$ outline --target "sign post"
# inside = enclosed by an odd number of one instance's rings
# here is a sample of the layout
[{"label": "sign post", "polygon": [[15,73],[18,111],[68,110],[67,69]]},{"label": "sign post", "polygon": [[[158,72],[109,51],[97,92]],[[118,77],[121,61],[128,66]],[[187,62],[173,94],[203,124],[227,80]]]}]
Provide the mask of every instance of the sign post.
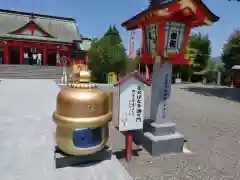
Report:
[{"label": "sign post", "polygon": [[129,131],[128,131],[126,135],[125,146],[125,159],[128,164],[131,160],[132,158],[132,150],[133,136],[133,132]]},{"label": "sign post", "polygon": [[116,94],[118,100],[117,101],[115,107],[117,110],[113,113],[117,116],[118,122],[119,131],[124,132],[126,137],[125,146],[125,158],[128,163],[131,161],[132,153],[132,149],[133,135],[134,131],[143,129],[144,111],[144,89],[145,85],[149,85],[149,83],[144,80],[138,73],[137,71],[134,71],[119,81],[115,86],[117,86],[117,92],[116,90],[117,96]]}]

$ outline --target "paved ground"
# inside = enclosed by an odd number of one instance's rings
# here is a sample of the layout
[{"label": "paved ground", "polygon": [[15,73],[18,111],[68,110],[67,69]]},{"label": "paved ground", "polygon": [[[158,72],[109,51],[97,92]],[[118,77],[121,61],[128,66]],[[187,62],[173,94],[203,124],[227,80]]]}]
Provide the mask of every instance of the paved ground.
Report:
[{"label": "paved ground", "polygon": [[[228,88],[217,88],[213,86],[193,85],[190,84],[186,85],[173,85],[169,116],[177,124],[178,130],[185,135],[188,148],[193,151],[193,154],[175,154],[163,155],[153,158],[143,150],[134,152],[135,156],[132,162],[128,166],[123,159],[119,159],[125,167],[135,179],[144,180],[179,180],[177,179],[186,180],[236,180],[240,179],[240,114],[239,91]],[[52,132],[55,130],[55,126],[52,122],[51,117],[52,112],[55,108],[55,99],[56,95],[59,91],[54,82],[47,80],[32,80],[31,82],[24,80],[10,80],[1,82],[0,89],[0,148],[1,152],[0,156],[1,160],[0,165],[0,179],[7,180],[29,180],[35,179],[54,180],[69,179],[74,180],[107,179],[100,166],[93,168],[88,166],[82,167],[71,167],[56,170],[53,158],[53,151],[48,151],[54,147]],[[110,144],[118,157],[121,158],[123,154],[124,141],[124,137],[115,130],[113,126],[110,126]],[[113,165],[107,161],[103,161],[103,166],[108,169],[109,175],[115,180],[115,170],[122,167],[111,166]],[[32,98],[25,98],[22,94],[28,94]],[[117,165],[117,160],[113,160]],[[88,176],[89,174],[98,176]],[[146,112],[145,116],[150,115]]]},{"label": "paved ground", "polygon": [[[169,118],[171,118],[177,125],[178,131],[185,135],[187,141],[187,146],[194,154],[173,154],[163,155],[153,158],[147,153],[144,150],[137,153],[131,163],[127,165],[123,159],[121,161],[128,171],[135,179],[144,180],[240,180],[240,105],[239,101],[240,97],[240,90],[235,90],[228,88],[212,86],[207,86],[195,84],[190,84],[186,85],[173,85],[170,106]],[[123,147],[123,140],[118,137],[118,141],[114,144],[121,142]]]},{"label": "paved ground", "polygon": [[50,80],[3,80],[0,84],[0,161],[0,179],[3,180],[81,180],[106,180],[110,179],[119,180],[130,180],[132,179],[121,165],[117,159],[113,157],[111,160],[105,160],[100,163],[89,166],[68,167],[59,169],[55,169],[54,152],[53,150],[55,145],[53,136],[53,132],[55,132],[55,125],[52,121],[52,113],[55,109],[56,105],[56,96],[59,91],[59,89],[54,81]]}]

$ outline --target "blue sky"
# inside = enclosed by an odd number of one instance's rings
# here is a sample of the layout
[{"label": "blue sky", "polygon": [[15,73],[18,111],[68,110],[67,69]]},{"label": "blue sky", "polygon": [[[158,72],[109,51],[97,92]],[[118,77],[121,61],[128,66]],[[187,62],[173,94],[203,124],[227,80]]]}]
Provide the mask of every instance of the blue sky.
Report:
[{"label": "blue sky", "polygon": [[[30,12],[33,12],[66,17],[72,17],[76,19],[79,27],[80,33],[85,36],[94,37],[101,37],[110,25],[114,23],[120,32],[126,48],[129,48],[130,33],[121,27],[121,23],[144,9],[148,6],[148,0],[0,0],[0,8]],[[235,29],[240,28],[240,3],[236,2],[230,2],[227,0],[202,0],[214,13],[220,17],[220,21],[210,27],[202,27],[194,30],[197,32],[208,33],[212,44],[212,57],[217,56],[221,54],[223,44],[225,43],[229,36]],[[135,48],[139,47],[140,41],[140,34],[136,33]]]}]

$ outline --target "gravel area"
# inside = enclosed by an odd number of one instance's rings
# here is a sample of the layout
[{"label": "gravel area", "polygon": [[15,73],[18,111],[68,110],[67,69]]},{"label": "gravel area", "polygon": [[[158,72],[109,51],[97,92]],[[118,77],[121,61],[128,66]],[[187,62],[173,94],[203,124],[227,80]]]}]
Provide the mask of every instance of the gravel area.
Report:
[{"label": "gravel area", "polygon": [[[126,164],[124,159],[119,159],[128,171],[135,179],[142,180],[195,180],[236,180],[240,179],[240,102],[240,90],[230,88],[197,84],[172,85],[172,94],[169,109],[169,118],[177,124],[177,131],[185,135],[187,142],[187,147],[194,153],[190,154],[168,154],[157,157],[151,157],[145,150],[139,151],[135,155],[130,164]],[[113,137],[110,141],[116,151],[124,147],[124,137],[118,134],[113,127],[109,135]],[[134,149],[141,149],[135,146]]]}]

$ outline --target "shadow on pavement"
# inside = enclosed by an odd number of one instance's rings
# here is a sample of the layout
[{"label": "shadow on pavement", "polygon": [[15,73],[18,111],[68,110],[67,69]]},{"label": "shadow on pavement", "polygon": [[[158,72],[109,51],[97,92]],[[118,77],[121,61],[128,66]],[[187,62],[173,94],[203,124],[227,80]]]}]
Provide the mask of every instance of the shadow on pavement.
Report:
[{"label": "shadow on pavement", "polygon": [[192,86],[185,88],[180,88],[182,89],[190,92],[194,92],[194,93],[206,96],[215,96],[220,98],[224,98],[230,100],[237,101],[235,102],[240,102],[240,89],[235,88],[219,87],[199,87]]},{"label": "shadow on pavement", "polygon": [[87,167],[103,162],[101,161],[110,160],[112,156],[112,151],[108,149],[110,148],[107,145],[103,150],[90,155],[82,156],[75,156],[66,154],[63,152],[56,146],[55,149],[54,156],[56,169],[58,169],[68,167]]},{"label": "shadow on pavement", "polygon": [[[114,152],[113,154],[118,158],[116,159],[121,159],[125,158],[125,151],[123,148],[122,150]],[[143,149],[133,149],[132,152],[132,156],[138,157],[139,156],[139,152],[143,151],[141,150]]]}]

